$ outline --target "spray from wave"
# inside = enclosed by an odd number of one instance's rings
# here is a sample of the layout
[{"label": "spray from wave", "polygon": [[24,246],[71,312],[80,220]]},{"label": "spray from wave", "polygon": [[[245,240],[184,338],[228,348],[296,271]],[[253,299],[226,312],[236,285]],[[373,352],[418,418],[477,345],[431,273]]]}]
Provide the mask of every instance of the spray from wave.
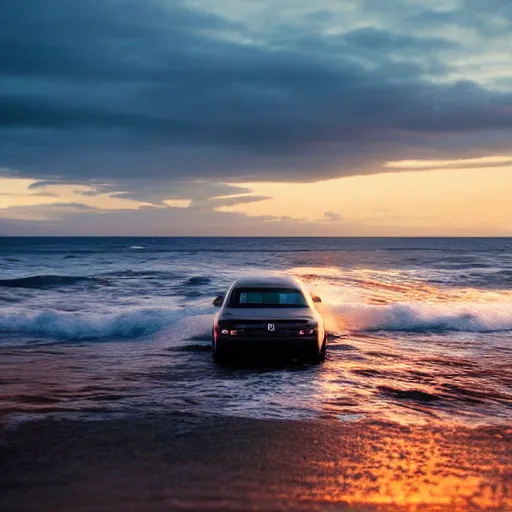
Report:
[{"label": "spray from wave", "polygon": [[349,303],[333,306],[326,306],[324,313],[328,329],[335,331],[343,330],[360,331],[383,331],[440,332],[451,331],[468,332],[501,332],[512,331],[512,304],[480,304],[476,303],[456,304],[440,304],[398,303],[386,305],[374,305],[359,303]]},{"label": "spray from wave", "polygon": [[182,311],[165,309],[137,309],[119,312],[103,313],[74,313],[58,311],[23,312],[18,309],[6,309],[0,310],[0,333],[17,334],[25,334],[71,340],[100,340],[120,338],[127,339],[136,338],[151,335],[173,324],[183,316]]}]

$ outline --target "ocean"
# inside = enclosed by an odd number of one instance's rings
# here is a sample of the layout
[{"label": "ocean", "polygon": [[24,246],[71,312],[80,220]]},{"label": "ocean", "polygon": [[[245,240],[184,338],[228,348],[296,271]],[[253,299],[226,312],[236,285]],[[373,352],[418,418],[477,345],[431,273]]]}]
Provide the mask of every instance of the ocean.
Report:
[{"label": "ocean", "polygon": [[[404,424],[508,425],[512,417],[512,239],[412,238],[0,238],[0,416],[12,422],[42,417],[103,418],[140,416],[149,413],[184,413],[202,416],[300,420],[324,418],[342,422],[389,421]],[[224,292],[235,277],[279,272],[301,278],[323,301],[319,307],[326,319],[329,335],[326,363],[312,366],[297,360],[247,362],[219,367],[212,362],[210,339],[215,296]]]}]

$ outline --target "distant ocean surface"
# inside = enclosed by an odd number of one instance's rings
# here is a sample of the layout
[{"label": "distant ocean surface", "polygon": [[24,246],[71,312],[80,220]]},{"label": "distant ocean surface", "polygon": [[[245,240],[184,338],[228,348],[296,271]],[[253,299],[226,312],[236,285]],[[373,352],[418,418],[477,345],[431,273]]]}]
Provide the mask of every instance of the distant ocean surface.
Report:
[{"label": "distant ocean surface", "polygon": [[[512,422],[512,239],[305,238],[112,238],[0,238],[0,412],[12,419],[43,415],[108,416],[164,411],[263,418],[326,418],[348,421],[369,419],[416,423],[434,422],[494,425]],[[330,334],[326,363],[314,367],[297,361],[259,366],[218,367],[211,362],[210,339],[214,297],[224,291],[235,277],[265,273],[284,273],[302,278],[324,301],[321,305]]]}]

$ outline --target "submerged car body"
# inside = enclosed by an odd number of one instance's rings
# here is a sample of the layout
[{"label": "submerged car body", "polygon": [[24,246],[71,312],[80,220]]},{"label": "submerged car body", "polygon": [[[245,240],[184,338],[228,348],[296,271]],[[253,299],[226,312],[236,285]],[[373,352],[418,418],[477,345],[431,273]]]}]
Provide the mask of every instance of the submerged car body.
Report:
[{"label": "submerged car body", "polygon": [[269,354],[294,353],[306,356],[312,362],[320,362],[325,358],[326,334],[323,320],[314,303],[321,301],[318,297],[310,295],[300,281],[286,277],[263,277],[261,278],[245,278],[234,281],[225,296],[219,296],[214,301],[214,305],[220,307],[220,311],[215,315],[212,336],[212,347],[214,359],[218,361],[233,355],[245,355],[257,351]]}]

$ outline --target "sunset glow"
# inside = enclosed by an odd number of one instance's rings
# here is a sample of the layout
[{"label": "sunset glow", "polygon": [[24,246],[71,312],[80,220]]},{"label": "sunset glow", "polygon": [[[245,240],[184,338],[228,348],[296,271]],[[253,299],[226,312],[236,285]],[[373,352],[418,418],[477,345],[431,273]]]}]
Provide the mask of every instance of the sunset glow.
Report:
[{"label": "sunset glow", "polygon": [[[463,235],[470,236],[512,236],[512,203],[509,198],[512,187],[512,167],[483,167],[474,169],[467,168],[434,170],[426,172],[400,172],[344,178],[307,184],[273,183],[243,183],[256,194],[273,197],[269,200],[222,208],[221,211],[238,212],[253,216],[267,215],[293,217],[299,222],[313,222],[318,224],[319,233],[325,233],[342,235],[409,236]],[[325,217],[325,212],[333,212],[339,215],[341,221],[333,222]]]},{"label": "sunset glow", "polygon": [[512,163],[512,156],[491,156],[487,157],[447,160],[407,160],[388,162],[383,166],[387,168],[400,169],[434,169],[444,167],[473,166],[481,166],[499,164],[503,165]]},{"label": "sunset glow", "polygon": [[[224,186],[251,191],[244,194],[227,194],[214,197],[210,202],[215,211],[226,215],[241,214],[249,219],[264,219],[257,231],[247,234],[267,234],[272,227],[283,223],[290,226],[293,234],[343,236],[512,236],[512,203],[509,198],[512,187],[512,167],[505,165],[486,167],[470,167],[478,161],[493,164],[506,161],[505,156],[477,159],[436,162],[442,168],[430,170],[387,171],[380,174],[348,177],[310,183],[269,182],[228,183]],[[147,207],[195,212],[200,215],[204,207],[188,199],[165,199],[159,204],[126,198],[119,192],[103,192],[94,186],[63,184],[51,184],[35,187],[36,180],[16,178],[0,178],[0,215],[5,218],[39,221],[64,218],[73,211],[85,216],[103,212],[134,210]],[[385,164],[390,168],[421,168],[430,164],[404,161]],[[465,164],[465,167],[453,167],[454,163]],[[213,234],[207,230],[202,234]]]}]

